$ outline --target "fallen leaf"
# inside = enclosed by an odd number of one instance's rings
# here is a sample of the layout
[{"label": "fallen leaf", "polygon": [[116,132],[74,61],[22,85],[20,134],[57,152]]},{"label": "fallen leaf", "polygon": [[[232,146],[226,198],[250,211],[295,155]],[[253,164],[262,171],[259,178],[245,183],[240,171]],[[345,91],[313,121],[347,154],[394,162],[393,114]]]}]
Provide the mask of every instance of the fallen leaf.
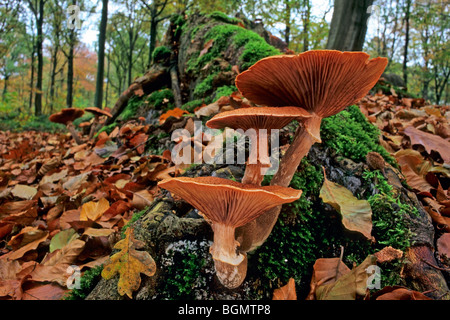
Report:
[{"label": "fallen leaf", "polygon": [[98,220],[102,216],[104,212],[110,208],[109,202],[105,198],[101,198],[98,202],[91,201],[84,204],[81,208],[80,217],[80,221],[87,221],[89,220],[94,221]]},{"label": "fallen leaf", "polygon": [[350,190],[340,185],[330,181],[325,176],[323,185],[320,191],[320,197],[325,203],[329,204],[337,211],[341,214],[344,227],[348,230],[359,232],[369,239],[372,239],[371,233],[372,227],[372,211],[369,202],[365,200],[360,200],[353,196]]},{"label": "fallen leaf", "polygon": [[297,300],[297,298],[295,286],[295,282],[293,278],[290,278],[287,284],[279,289],[275,289],[274,291],[272,300]]},{"label": "fallen leaf", "polygon": [[212,46],[214,41],[214,39],[212,39],[205,43],[205,44],[203,48],[200,52],[199,57],[200,57],[207,53]]},{"label": "fallen leaf", "polygon": [[376,300],[432,300],[432,299],[417,291],[412,290],[405,287],[397,286],[388,286],[377,292],[375,296]]},{"label": "fallen leaf", "polygon": [[390,247],[392,246],[388,246],[386,247],[385,247],[381,250],[375,253],[374,254],[374,255],[377,259],[377,263],[381,263],[390,262],[394,260],[399,259],[403,256],[403,252],[400,250]]},{"label": "fallen leaf", "polygon": [[438,152],[444,161],[446,163],[450,163],[450,142],[446,140],[439,136],[416,129],[415,127],[409,126],[403,131],[411,140],[411,145],[422,145],[429,154],[433,151]]},{"label": "fallen leaf", "polygon": [[21,199],[30,200],[36,195],[38,191],[37,190],[35,187],[33,187],[25,185],[24,185],[19,184],[15,185],[11,192],[14,196]]},{"label": "fallen leaf", "polygon": [[50,253],[58,249],[62,249],[64,247],[72,241],[78,238],[79,236],[73,228],[70,228],[59,232],[55,235],[53,237],[50,242],[49,251]]},{"label": "fallen leaf", "polygon": [[133,228],[128,228],[125,232],[125,239],[118,242],[113,248],[122,250],[110,257],[109,261],[105,264],[101,274],[104,279],[110,279],[117,273],[119,273],[118,291],[121,296],[125,294],[132,300],[132,292],[137,290],[139,288],[141,281],[140,273],[143,273],[148,276],[153,276],[156,271],[156,266],[155,262],[148,252],[135,250],[143,247],[145,245],[140,241],[134,239]]},{"label": "fallen leaf", "polygon": [[341,276],[331,283],[317,287],[315,293],[316,300],[354,300],[358,297],[363,297],[366,293],[369,274],[366,270],[368,267],[376,264],[376,257],[370,254],[362,263],[352,270],[344,275]]}]

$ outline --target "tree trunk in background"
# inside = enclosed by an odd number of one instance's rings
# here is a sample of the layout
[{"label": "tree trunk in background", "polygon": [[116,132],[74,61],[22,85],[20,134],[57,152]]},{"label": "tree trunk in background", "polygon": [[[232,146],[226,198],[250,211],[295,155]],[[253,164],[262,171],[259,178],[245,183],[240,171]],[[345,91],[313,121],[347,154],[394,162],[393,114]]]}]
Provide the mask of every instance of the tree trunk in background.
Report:
[{"label": "tree trunk in background", "polygon": [[304,6],[303,19],[302,17],[303,23],[303,50],[304,52],[309,50],[309,30],[310,26],[311,6],[311,2],[310,0],[306,0],[305,2],[304,0]]},{"label": "tree trunk in background", "polygon": [[38,61],[37,74],[37,79],[35,97],[35,115],[37,116],[41,115],[42,111],[42,95],[43,73],[43,63],[44,65],[43,56],[43,31],[44,11],[44,7],[45,3],[44,0],[40,0],[38,6],[39,14],[38,14],[36,26],[37,26],[37,38],[36,45]]},{"label": "tree trunk in background", "polygon": [[157,23],[156,18],[153,17],[151,20],[150,25],[150,38],[149,53],[149,57],[148,61],[149,67],[150,67],[153,61],[152,55],[156,45],[157,29],[158,21]]},{"label": "tree trunk in background", "polygon": [[332,49],[344,51],[362,51],[363,46],[367,30],[367,22],[370,15],[367,13],[368,9],[372,4],[374,0],[334,0],[334,10],[330,28],[327,46],[327,49]]},{"label": "tree trunk in background", "polygon": [[67,91],[66,102],[67,108],[72,108],[73,106],[73,92],[74,64],[74,58],[75,36],[75,32],[76,31],[72,30],[70,36],[70,44],[69,52],[67,57],[68,61],[67,80]]},{"label": "tree trunk in background", "polygon": [[57,63],[58,61],[57,56],[59,49],[59,39],[56,43],[54,50],[53,48],[52,57],[52,68],[51,73],[50,92],[50,112],[52,115],[53,111],[54,99],[55,87],[56,73]]},{"label": "tree trunk in background", "polygon": [[98,63],[96,83],[95,100],[95,107],[102,109],[103,93],[104,75],[105,53],[106,31],[107,24],[108,4],[108,0],[102,0],[102,10],[100,26],[99,31],[98,56]]},{"label": "tree trunk in background", "polygon": [[409,42],[410,34],[409,36],[410,26],[410,18],[411,0],[407,0],[406,2],[405,15],[405,24],[406,28],[405,33],[405,42],[403,60],[403,78],[405,85],[406,89],[408,86],[407,63],[408,61],[408,50]]},{"label": "tree trunk in background", "polygon": [[285,41],[289,48],[290,37],[291,23],[291,9],[290,5],[289,0],[284,0],[285,6],[285,31],[284,35]]}]

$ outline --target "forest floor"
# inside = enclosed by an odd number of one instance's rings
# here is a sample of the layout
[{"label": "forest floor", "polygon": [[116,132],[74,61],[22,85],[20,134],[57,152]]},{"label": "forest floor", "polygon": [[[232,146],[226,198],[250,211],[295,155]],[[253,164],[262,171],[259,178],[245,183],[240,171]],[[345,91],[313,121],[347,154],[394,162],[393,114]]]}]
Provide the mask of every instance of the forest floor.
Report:
[{"label": "forest floor", "polygon": [[[71,293],[67,286],[72,283],[76,275],[94,269],[107,261],[114,245],[120,238],[125,226],[149,205],[158,194],[157,182],[165,178],[181,175],[188,168],[175,166],[171,160],[170,149],[164,149],[149,155],[145,143],[157,135],[166,136],[176,126],[192,131],[192,120],[197,116],[207,116],[222,110],[229,110],[234,104],[230,103],[236,96],[221,98],[221,102],[198,108],[191,115],[185,112],[162,114],[159,120],[160,130],[155,132],[153,127],[142,120],[132,120],[108,133],[102,132],[94,140],[82,135],[84,143],[77,146],[69,134],[40,132],[0,132],[0,299],[60,299]],[[423,99],[399,98],[393,89],[390,94],[379,93],[367,96],[359,102],[360,109],[366,116],[368,120],[380,129],[380,144],[396,159],[409,187],[414,191],[430,216],[437,231],[436,247],[444,264],[449,265],[450,247],[450,107],[427,105]]]}]

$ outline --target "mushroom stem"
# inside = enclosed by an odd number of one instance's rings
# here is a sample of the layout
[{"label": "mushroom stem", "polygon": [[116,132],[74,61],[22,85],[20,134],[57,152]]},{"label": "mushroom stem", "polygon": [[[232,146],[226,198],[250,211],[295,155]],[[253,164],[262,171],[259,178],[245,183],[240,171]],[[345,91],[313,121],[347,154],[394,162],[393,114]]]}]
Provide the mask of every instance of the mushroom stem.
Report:
[{"label": "mushroom stem", "polygon": [[215,223],[211,226],[214,232],[214,242],[210,249],[210,252],[215,260],[219,260],[226,263],[234,265],[239,265],[245,257],[237,252],[237,247],[240,243],[235,240],[235,227],[219,223]]},{"label": "mushroom stem", "polygon": [[246,276],[247,270],[247,257],[245,253],[237,253],[237,247],[240,243],[235,240],[235,227],[217,223],[212,225],[214,233],[214,242],[210,249],[214,262],[217,276],[221,283],[227,288],[232,289],[240,286]]},{"label": "mushroom stem", "polygon": [[66,127],[70,133],[71,135],[78,145],[82,144],[82,141],[77,132],[74,125],[70,120],[66,125]]},{"label": "mushroom stem", "polygon": [[96,130],[97,125],[99,122],[99,116],[95,115],[94,121],[92,122],[88,138],[91,139],[93,137]]},{"label": "mushroom stem", "polygon": [[[271,181],[271,185],[275,185],[288,187],[301,161],[308,153],[312,146],[316,142],[320,142],[320,126],[322,118],[315,116],[304,121],[304,125],[299,127],[296,132],[292,143],[289,147],[282,159],[278,170],[273,177]],[[252,251],[262,244],[269,236],[276,222],[281,211],[281,206],[277,206],[267,211],[253,221],[237,229],[236,234],[238,240],[241,244],[239,250],[246,252]]]},{"label": "mushroom stem", "polygon": [[256,132],[255,139],[252,139],[250,152],[243,177],[241,182],[245,184],[249,184],[260,185],[264,179],[263,168],[271,166],[269,157],[268,152],[268,142],[267,138],[268,136],[266,130],[262,131],[257,129]]},{"label": "mushroom stem", "polygon": [[322,118],[318,116],[314,116],[304,120],[303,125],[298,127],[293,140],[282,159],[278,170],[274,175],[271,181],[271,185],[275,185],[288,187],[301,161],[308,153],[312,146],[316,142],[320,142],[320,127]]}]

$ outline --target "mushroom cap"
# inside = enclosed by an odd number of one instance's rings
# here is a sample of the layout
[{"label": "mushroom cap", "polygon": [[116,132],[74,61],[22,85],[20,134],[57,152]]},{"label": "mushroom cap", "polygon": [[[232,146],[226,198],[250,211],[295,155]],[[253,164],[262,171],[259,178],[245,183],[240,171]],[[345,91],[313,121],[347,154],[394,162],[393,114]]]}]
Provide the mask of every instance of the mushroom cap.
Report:
[{"label": "mushroom cap", "polygon": [[53,114],[48,117],[51,122],[60,123],[65,125],[69,122],[71,122],[80,117],[85,113],[82,109],[74,108],[64,108],[66,109],[62,109],[57,113]]},{"label": "mushroom cap", "polygon": [[206,126],[213,129],[220,129],[226,127],[234,129],[241,129],[246,130],[251,128],[256,129],[281,129],[293,120],[300,118],[308,118],[312,115],[307,111],[298,107],[251,107],[249,108],[241,108],[229,111],[222,112],[216,115],[208,121],[206,122]]},{"label": "mushroom cap", "polygon": [[99,116],[106,115],[104,116],[112,117],[112,115],[109,111],[100,109],[96,107],[87,107],[89,108],[85,108],[85,112],[86,111],[90,112],[97,116]]},{"label": "mushroom cap", "polygon": [[362,52],[344,52],[332,50],[315,50],[293,55],[274,56],[262,59],[236,77],[236,85],[242,95],[254,103],[261,105],[276,107],[289,106],[297,106],[305,109],[311,113],[315,113],[322,118],[336,114],[348,106],[358,102],[375,85],[387,65],[388,60],[384,58],[376,58],[369,60],[369,54]]},{"label": "mushroom cap", "polygon": [[239,227],[255,219],[267,210],[282,204],[292,202],[300,198],[302,191],[284,187],[276,186],[260,186],[245,184],[226,179],[215,177],[199,177],[195,178],[183,177],[165,179],[158,183],[160,187],[176,194],[197,209],[209,220],[213,223],[218,223],[230,226]]}]

